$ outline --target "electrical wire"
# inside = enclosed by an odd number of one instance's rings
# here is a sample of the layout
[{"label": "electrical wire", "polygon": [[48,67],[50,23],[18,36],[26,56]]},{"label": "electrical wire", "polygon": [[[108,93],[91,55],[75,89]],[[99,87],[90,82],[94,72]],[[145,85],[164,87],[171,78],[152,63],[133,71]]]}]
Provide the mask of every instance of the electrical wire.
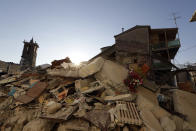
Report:
[{"label": "electrical wire", "polygon": [[192,46],[191,46],[185,49],[182,49],[180,52],[179,50],[180,53],[183,52],[190,50],[194,48],[196,48],[196,45]]}]

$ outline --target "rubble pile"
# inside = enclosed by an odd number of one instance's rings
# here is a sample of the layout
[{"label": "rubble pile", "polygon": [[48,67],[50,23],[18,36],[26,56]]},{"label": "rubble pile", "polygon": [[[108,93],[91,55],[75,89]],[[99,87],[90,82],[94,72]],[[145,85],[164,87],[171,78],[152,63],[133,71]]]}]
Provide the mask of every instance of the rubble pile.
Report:
[{"label": "rubble pile", "polygon": [[192,131],[196,130],[196,95],[192,93],[184,91],[178,89],[168,88],[168,85],[161,86],[152,81],[148,80],[146,76],[148,71],[139,72],[132,70],[130,70],[115,62],[99,57],[90,62],[84,62],[77,66],[68,58],[57,61],[53,61],[51,66],[41,66],[34,71],[26,70],[15,75],[11,75],[5,74],[0,77],[0,127],[2,131],[63,131],[67,130],[88,131],[107,131],[111,130],[126,131],[130,130],[137,131]]}]

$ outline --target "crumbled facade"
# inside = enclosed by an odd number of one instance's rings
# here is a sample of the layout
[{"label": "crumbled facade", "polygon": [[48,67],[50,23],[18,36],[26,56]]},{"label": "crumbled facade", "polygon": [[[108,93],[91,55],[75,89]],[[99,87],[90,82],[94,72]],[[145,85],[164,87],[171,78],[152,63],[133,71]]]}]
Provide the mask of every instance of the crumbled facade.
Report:
[{"label": "crumbled facade", "polygon": [[12,62],[8,62],[0,61],[0,73],[3,73],[14,74],[20,71],[20,65]]},{"label": "crumbled facade", "polygon": [[[127,67],[134,67],[138,65],[140,66],[141,65],[145,64],[149,65],[152,70],[153,68],[153,72],[151,76],[155,79],[157,79],[156,76],[164,73],[168,73],[171,71],[172,67],[171,61],[175,56],[177,52],[180,47],[180,43],[179,39],[175,38],[178,32],[178,28],[169,28],[153,29],[152,30],[150,26],[138,26],[138,25],[134,27],[115,36],[115,44],[111,46],[102,48],[102,52],[93,58],[90,60],[92,60],[97,57],[100,56],[104,57],[105,59],[114,60],[119,62]],[[171,80],[170,83],[174,83]]]},{"label": "crumbled facade", "polygon": [[[91,131],[126,131],[130,130],[139,131],[194,131],[196,127],[196,95],[195,89],[181,88],[178,84],[176,87],[165,84],[165,85],[156,84],[154,80],[148,78],[151,74],[163,72],[167,75],[167,71],[180,74],[179,80],[185,81],[187,78],[182,69],[171,71],[171,62],[180,46],[175,36],[177,32],[177,28],[163,29],[152,29],[148,26],[137,26],[119,35],[115,36],[116,41],[114,45],[102,48],[102,52],[88,62],[82,62],[79,66],[72,63],[69,57],[51,62],[52,65],[42,66],[33,70],[25,70],[16,75],[0,75],[0,130],[5,131],[9,130],[32,131],[51,131],[55,130],[60,131],[70,130]],[[25,45],[23,58],[30,59],[25,66],[32,66],[33,60],[27,52],[38,49],[36,48],[27,49],[30,48]],[[160,75],[156,75],[163,81],[167,78],[162,79]],[[142,68],[141,73],[136,69]]]}]

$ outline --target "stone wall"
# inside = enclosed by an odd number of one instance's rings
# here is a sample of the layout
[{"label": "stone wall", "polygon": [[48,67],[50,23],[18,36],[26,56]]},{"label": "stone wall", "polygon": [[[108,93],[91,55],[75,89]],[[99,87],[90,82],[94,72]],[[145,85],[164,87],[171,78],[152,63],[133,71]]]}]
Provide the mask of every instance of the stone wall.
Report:
[{"label": "stone wall", "polygon": [[8,62],[0,61],[0,70],[4,72],[7,72],[9,74],[14,74],[20,71],[20,65],[18,64],[16,64],[12,62]]}]

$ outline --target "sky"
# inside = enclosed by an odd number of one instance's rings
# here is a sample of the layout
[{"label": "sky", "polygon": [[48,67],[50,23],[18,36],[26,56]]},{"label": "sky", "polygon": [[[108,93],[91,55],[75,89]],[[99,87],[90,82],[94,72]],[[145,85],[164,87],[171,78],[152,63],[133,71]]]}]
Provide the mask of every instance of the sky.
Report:
[{"label": "sky", "polygon": [[33,37],[40,47],[37,52],[37,65],[49,63],[54,60],[62,59],[69,56],[73,62],[78,63],[81,61],[86,61],[100,52],[100,47],[109,46],[115,43],[114,35],[121,33],[121,28],[128,29],[136,25],[149,25],[153,28],[168,28],[175,27],[174,20],[172,20],[172,13],[177,13],[176,16],[181,16],[181,18],[177,20],[181,43],[181,47],[174,61],[176,64],[191,63],[196,63],[196,22],[188,22],[196,8],[196,0],[0,0],[0,60],[11,62],[19,63],[21,58],[23,47],[23,40],[29,41]]}]

